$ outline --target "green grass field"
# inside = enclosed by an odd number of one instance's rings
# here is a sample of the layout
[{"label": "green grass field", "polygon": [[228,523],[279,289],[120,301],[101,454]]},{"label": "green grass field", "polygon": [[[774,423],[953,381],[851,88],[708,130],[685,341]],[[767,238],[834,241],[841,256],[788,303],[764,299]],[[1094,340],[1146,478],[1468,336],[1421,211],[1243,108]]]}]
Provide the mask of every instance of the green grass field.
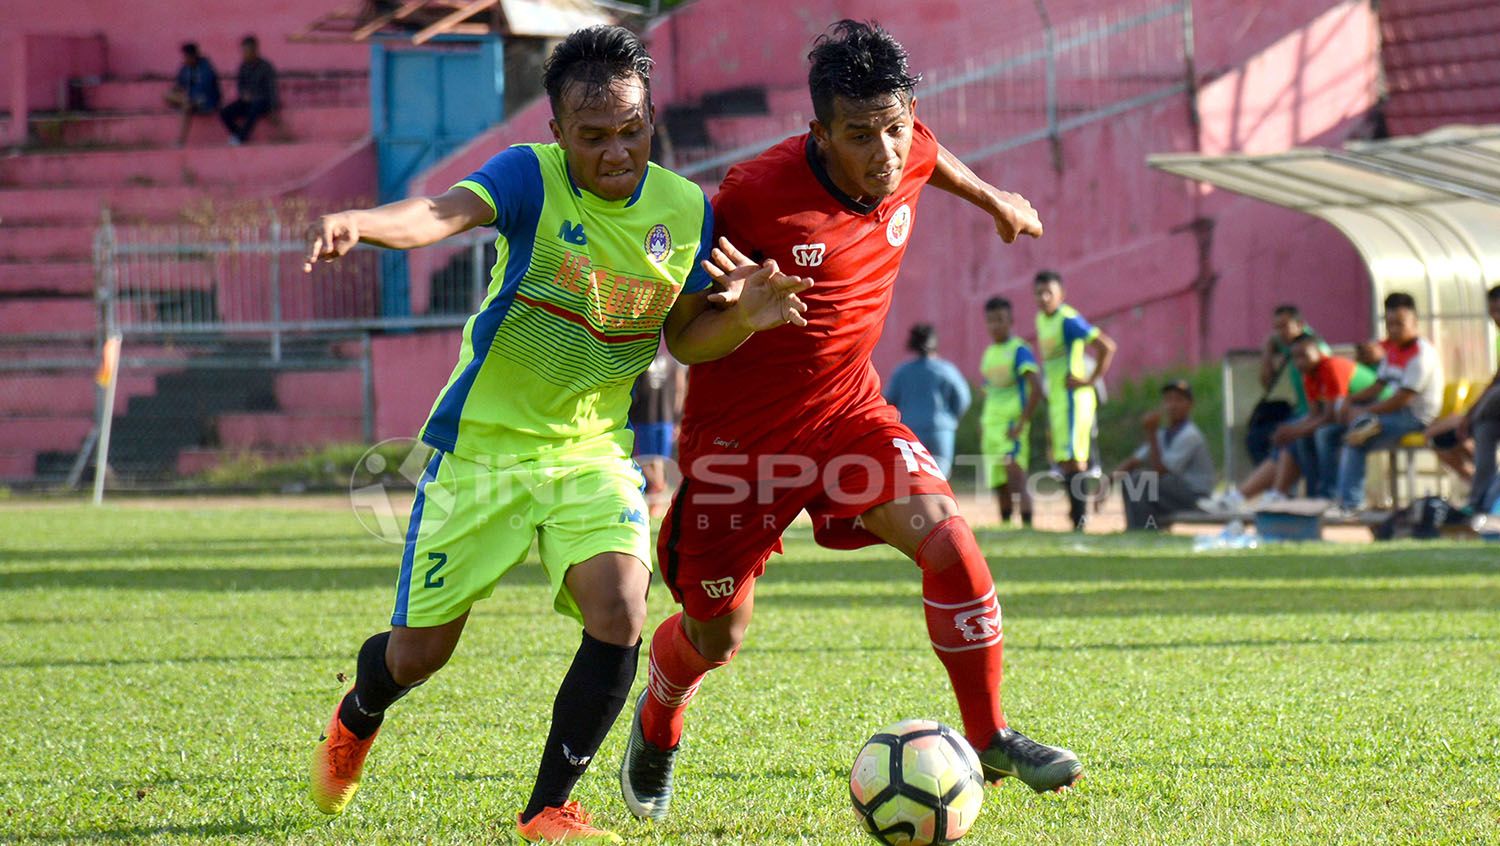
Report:
[{"label": "green grass field", "polygon": [[[271,500],[262,508],[170,509],[5,506],[0,521],[0,843],[518,843],[507,821],[527,795],[555,688],[577,644],[577,629],[549,611],[541,570],[523,566],[474,615],[454,663],[392,711],[351,811],[330,821],[305,799],[305,763],[362,639],[384,625],[399,551],[366,535],[347,511],[281,509]],[[1089,772],[1069,796],[1036,796],[1013,782],[991,789],[969,843],[994,844],[1500,843],[1500,547],[1475,545],[1321,546],[1194,556],[1186,542],[982,531],[1006,608],[1009,714],[1023,732],[1076,749]],[[925,641],[915,568],[883,548],[843,555],[819,550],[797,532],[762,584],[750,641],[734,664],[707,681],[691,715],[672,820],[657,826],[629,820],[614,777],[625,729],[618,723],[578,796],[631,843],[866,843],[847,804],[847,769],[864,738],[883,725],[909,716],[958,721],[943,674]],[[665,590],[655,590],[650,625],[671,611]]]}]

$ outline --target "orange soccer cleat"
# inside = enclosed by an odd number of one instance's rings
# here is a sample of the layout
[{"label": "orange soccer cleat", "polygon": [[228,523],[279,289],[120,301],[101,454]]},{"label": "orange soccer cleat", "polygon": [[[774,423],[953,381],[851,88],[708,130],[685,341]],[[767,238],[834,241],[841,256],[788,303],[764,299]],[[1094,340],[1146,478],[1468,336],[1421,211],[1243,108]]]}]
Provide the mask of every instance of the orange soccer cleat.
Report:
[{"label": "orange soccer cleat", "polygon": [[570,801],[559,807],[545,809],[526,823],[521,823],[519,813],[517,819],[517,831],[526,842],[590,844],[622,844],[623,840],[614,833],[596,828],[591,825],[592,817],[575,801]]},{"label": "orange soccer cleat", "polygon": [[337,708],[315,750],[310,773],[310,794],[318,809],[329,815],[341,813],[357,792],[365,759],[378,731],[367,738],[361,739],[343,725],[339,717],[339,708]]}]

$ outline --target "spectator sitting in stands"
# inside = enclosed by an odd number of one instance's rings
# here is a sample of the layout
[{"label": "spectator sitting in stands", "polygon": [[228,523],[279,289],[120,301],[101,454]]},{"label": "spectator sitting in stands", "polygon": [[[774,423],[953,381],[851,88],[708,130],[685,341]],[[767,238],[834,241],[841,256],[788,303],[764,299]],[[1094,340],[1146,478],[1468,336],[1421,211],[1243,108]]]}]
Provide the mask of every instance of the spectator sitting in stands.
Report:
[{"label": "spectator sitting in stands", "polygon": [[[1497,449],[1500,445],[1500,333],[1497,333],[1495,351],[1497,370],[1488,386],[1464,416],[1456,432],[1458,437],[1465,440],[1472,434],[1474,446],[1474,469],[1468,506],[1472,511],[1481,513],[1492,512],[1500,503],[1500,475],[1497,471]],[[1489,289],[1487,296],[1488,313],[1495,326],[1500,330],[1500,285]]]},{"label": "spectator sitting in stands", "polygon": [[1306,333],[1292,342],[1290,350],[1310,407],[1307,415],[1279,426],[1272,435],[1273,455],[1260,465],[1243,486],[1197,501],[1198,509],[1215,514],[1232,514],[1246,512],[1250,498],[1264,491],[1258,505],[1263,506],[1290,498],[1298,477],[1305,478],[1307,496],[1331,499],[1345,427],[1339,417],[1349,395],[1361,391],[1376,381],[1376,371],[1353,360],[1328,354],[1325,344],[1315,336]]},{"label": "spectator sitting in stands", "polygon": [[911,327],[907,348],[917,356],[898,367],[885,387],[886,399],[899,410],[903,423],[910,428],[930,453],[945,475],[952,471],[956,427],[971,403],[970,387],[956,366],[936,355],[938,343],[935,329],[929,324],[916,324]]},{"label": "spectator sitting in stands", "polygon": [[[1193,406],[1193,392],[1186,380],[1175,380],[1162,387],[1162,408],[1148,413],[1141,419],[1146,439],[1142,446],[1115,470],[1124,502],[1127,530],[1164,529],[1170,527],[1173,513],[1191,509],[1195,501],[1212,491],[1216,474],[1204,435],[1190,419]],[[1149,484],[1154,476],[1156,485]]]},{"label": "spectator sitting in stands", "polygon": [[[1435,348],[1418,334],[1416,303],[1410,294],[1396,292],[1388,295],[1383,302],[1386,339],[1382,342],[1385,358],[1378,372],[1378,382],[1350,396],[1343,416],[1350,422],[1340,458],[1335,494],[1337,516],[1349,516],[1363,504],[1367,453],[1393,446],[1406,434],[1421,431],[1432,422],[1441,406],[1444,385],[1443,368]],[[1377,399],[1387,385],[1395,387],[1395,393],[1383,400]]]},{"label": "spectator sitting in stands", "polygon": [[280,108],[276,71],[273,65],[259,54],[258,41],[255,36],[246,36],[241,42],[242,60],[237,73],[237,99],[224,107],[219,115],[231,136],[230,145],[237,145],[248,141],[256,121]]},{"label": "spectator sitting in stands", "polygon": [[193,115],[213,114],[220,106],[220,94],[218,77],[210,61],[201,55],[197,43],[189,42],[181,45],[183,63],[178,72],[173,86],[165,96],[166,105],[182,114],[181,126],[177,146],[185,146]]},{"label": "spectator sitting in stands", "polygon": [[[1288,376],[1293,397],[1292,403],[1270,399],[1287,370],[1291,370],[1291,342],[1304,334],[1312,335],[1322,343],[1322,339],[1303,319],[1297,306],[1292,304],[1281,304],[1273,310],[1273,328],[1263,344],[1259,368],[1259,379],[1265,395],[1253,410],[1247,427],[1246,446],[1254,466],[1258,467],[1273,456],[1271,437],[1277,427],[1288,420],[1305,416],[1309,411],[1301,379]],[[1264,485],[1270,484],[1268,475]]]}]

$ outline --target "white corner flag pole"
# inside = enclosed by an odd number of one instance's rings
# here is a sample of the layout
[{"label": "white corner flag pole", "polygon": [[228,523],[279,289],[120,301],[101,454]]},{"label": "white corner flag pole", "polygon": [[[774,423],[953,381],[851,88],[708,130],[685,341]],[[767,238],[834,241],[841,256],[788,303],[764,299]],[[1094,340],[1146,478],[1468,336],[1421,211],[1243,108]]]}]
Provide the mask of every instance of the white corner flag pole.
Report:
[{"label": "white corner flag pole", "polygon": [[104,346],[102,358],[95,382],[104,390],[104,400],[101,406],[99,426],[99,435],[96,445],[96,466],[93,490],[93,505],[102,505],[105,478],[108,465],[108,456],[116,393],[122,335],[117,333],[110,336]]}]

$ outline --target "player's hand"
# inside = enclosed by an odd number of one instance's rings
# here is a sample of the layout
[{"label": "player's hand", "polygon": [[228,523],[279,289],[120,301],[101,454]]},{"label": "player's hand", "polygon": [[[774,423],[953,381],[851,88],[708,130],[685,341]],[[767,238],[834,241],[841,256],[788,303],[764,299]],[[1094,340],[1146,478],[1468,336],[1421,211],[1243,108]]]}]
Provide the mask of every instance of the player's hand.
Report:
[{"label": "player's hand", "polygon": [[[720,237],[715,248],[711,252],[709,261],[703,262],[703,266],[720,289],[707,297],[712,304],[726,307],[734,305],[742,294],[746,280],[762,267],[752,260],[731,243],[727,238]],[[812,284],[809,278],[807,287],[801,284],[802,277],[794,277],[781,274],[772,282],[781,290],[787,293],[798,293]]]},{"label": "player's hand", "polygon": [[1457,440],[1461,443],[1468,441],[1471,436],[1471,417],[1466,413],[1461,419],[1456,428],[1455,432]]},{"label": "player's hand", "polygon": [[812,287],[813,281],[804,277],[791,276],[781,273],[775,260],[768,260],[745,279],[738,300],[733,308],[738,312],[741,322],[753,333],[784,325],[807,326],[805,314],[809,307],[796,295]]},{"label": "player's hand", "polygon": [[1066,379],[1066,385],[1068,389],[1073,390],[1092,386],[1092,381],[1083,379],[1069,373]]},{"label": "player's hand", "polygon": [[1143,415],[1141,422],[1143,429],[1149,433],[1153,433],[1159,428],[1162,416],[1160,410],[1154,410]]},{"label": "player's hand", "polygon": [[1019,438],[1021,430],[1021,425],[1017,422],[1011,422],[1007,427],[1006,439],[1014,441]]},{"label": "player's hand", "polygon": [[996,194],[993,215],[997,232],[1005,243],[1012,243],[1021,235],[1028,235],[1034,238],[1040,238],[1043,233],[1043,226],[1037,212],[1028,200],[1018,194],[1001,191]]},{"label": "player's hand", "polygon": [[348,253],[359,242],[360,232],[353,215],[347,211],[323,216],[307,228],[306,237],[309,244],[307,259],[304,263],[304,272],[311,272],[314,264],[320,261],[333,261]]},{"label": "player's hand", "polygon": [[1275,429],[1272,435],[1272,444],[1279,446],[1284,446],[1291,443],[1297,439],[1294,432],[1290,426],[1282,425]]}]

